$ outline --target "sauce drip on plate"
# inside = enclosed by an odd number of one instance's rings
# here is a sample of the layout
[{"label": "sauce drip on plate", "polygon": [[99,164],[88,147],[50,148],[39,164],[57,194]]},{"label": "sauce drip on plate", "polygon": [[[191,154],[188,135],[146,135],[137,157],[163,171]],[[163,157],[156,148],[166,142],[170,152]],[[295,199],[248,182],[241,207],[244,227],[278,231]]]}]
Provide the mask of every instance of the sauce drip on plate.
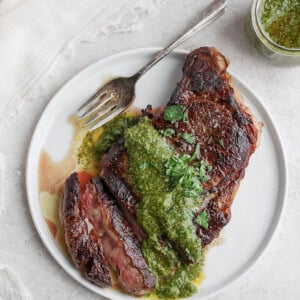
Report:
[{"label": "sauce drip on plate", "polygon": [[64,157],[61,161],[54,161],[46,150],[42,150],[40,154],[39,167],[38,171],[39,173],[39,199],[42,212],[50,232],[54,240],[66,256],[68,256],[67,245],[66,247],[64,236],[64,231],[59,219],[59,206],[64,180],[74,171],[79,168],[76,159],[76,150],[80,141],[81,143],[81,136],[86,134],[75,125],[74,118],[70,117],[69,121],[74,125],[73,137],[73,141]]}]

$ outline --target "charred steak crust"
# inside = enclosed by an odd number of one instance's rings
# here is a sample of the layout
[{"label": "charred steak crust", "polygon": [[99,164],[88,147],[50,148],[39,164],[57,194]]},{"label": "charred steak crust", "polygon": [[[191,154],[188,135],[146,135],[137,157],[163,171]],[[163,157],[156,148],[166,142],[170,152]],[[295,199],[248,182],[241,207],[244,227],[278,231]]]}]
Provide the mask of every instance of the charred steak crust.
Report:
[{"label": "charred steak crust", "polygon": [[[153,288],[155,284],[155,281],[141,253],[139,242],[124,214],[112,197],[104,191],[104,188],[100,177],[92,180],[98,191],[98,202],[101,213],[103,223],[110,235],[114,241],[119,240],[115,247],[111,244],[112,252],[119,247],[123,249],[116,251],[117,257],[110,256],[110,259],[116,260],[111,262],[119,275],[120,282],[125,289],[132,294],[140,295]],[[121,251],[125,251],[124,252],[129,261],[121,270],[119,261],[122,255]]]},{"label": "charred steak crust", "polygon": [[101,287],[106,287],[111,286],[111,279],[108,267],[105,261],[102,244],[96,231],[92,226],[87,216],[86,208],[84,204],[81,200],[80,187],[77,173],[74,173],[66,180],[61,201],[60,216],[65,232],[65,239],[70,254],[75,264],[84,274],[88,280]]},{"label": "charred steak crust", "polygon": [[155,286],[155,281],[141,253],[139,242],[126,218],[114,199],[105,191],[100,178],[96,178],[89,181],[83,190],[80,189],[80,185],[77,173],[74,173],[66,180],[61,201],[60,214],[61,220],[65,230],[65,237],[69,252],[75,264],[85,275],[92,282],[101,287],[111,286],[111,279],[108,266],[115,270],[120,284],[124,290],[132,294],[138,295],[142,295],[150,291]]},{"label": "charred steak crust", "polygon": [[132,227],[139,241],[141,241],[146,238],[146,234],[136,220],[136,205],[139,200],[137,196],[133,191],[133,187],[129,184],[127,176],[127,170],[128,166],[127,161],[127,153],[124,147],[124,139],[120,139],[119,141],[112,145],[108,152],[102,156],[101,161],[101,170],[100,175],[110,192],[115,198],[122,209],[128,221]]},{"label": "charred steak crust", "polygon": [[138,201],[138,199],[129,188],[128,189],[129,184],[126,177],[127,166],[127,153],[124,147],[124,139],[120,139],[119,141],[112,145],[108,152],[102,156],[101,163],[101,177],[106,183],[110,191],[118,200],[120,205],[124,211],[126,211],[135,217],[136,209],[136,204]]}]

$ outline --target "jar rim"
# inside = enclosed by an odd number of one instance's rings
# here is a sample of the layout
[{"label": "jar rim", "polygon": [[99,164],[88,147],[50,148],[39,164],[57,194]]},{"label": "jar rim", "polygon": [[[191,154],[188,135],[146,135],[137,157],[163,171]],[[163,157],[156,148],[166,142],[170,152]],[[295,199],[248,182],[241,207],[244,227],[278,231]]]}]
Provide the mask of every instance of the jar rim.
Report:
[{"label": "jar rim", "polygon": [[282,53],[280,54],[295,55],[300,55],[300,48],[289,48],[281,45],[277,43],[273,40],[270,37],[265,31],[261,22],[260,14],[261,10],[261,6],[264,0],[253,0],[252,5],[251,13],[252,23],[254,22],[253,17],[255,20],[256,26],[254,26],[255,31],[259,29],[259,34],[261,34],[262,35],[264,39],[261,39],[258,34],[258,38],[267,46],[270,47],[275,51]]}]

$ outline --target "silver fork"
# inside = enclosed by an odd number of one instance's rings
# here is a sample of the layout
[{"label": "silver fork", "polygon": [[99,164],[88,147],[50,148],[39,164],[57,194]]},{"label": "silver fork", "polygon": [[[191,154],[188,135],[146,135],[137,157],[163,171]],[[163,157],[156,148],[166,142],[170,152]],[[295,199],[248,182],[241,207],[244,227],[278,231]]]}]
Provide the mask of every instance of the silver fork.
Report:
[{"label": "silver fork", "polygon": [[76,113],[84,127],[89,127],[89,132],[103,125],[121,113],[133,103],[135,92],[135,85],[138,79],[158,62],[186,40],[215,20],[219,18],[224,12],[227,4],[227,0],[216,0],[209,4],[201,14],[200,19],[193,27],[185,32],[178,38],[156,54],[151,61],[144,66],[136,73],[130,77],[119,77],[114,79],[107,83],[102,87],[79,108]]}]

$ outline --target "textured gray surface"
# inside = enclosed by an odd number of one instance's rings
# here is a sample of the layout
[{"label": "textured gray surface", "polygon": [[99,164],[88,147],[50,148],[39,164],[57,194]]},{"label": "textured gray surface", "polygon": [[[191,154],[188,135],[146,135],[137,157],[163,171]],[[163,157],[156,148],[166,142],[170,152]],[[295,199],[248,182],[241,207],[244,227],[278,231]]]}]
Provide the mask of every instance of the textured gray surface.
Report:
[{"label": "textured gray surface", "polygon": [[[54,93],[71,77],[84,67],[108,55],[132,48],[164,45],[179,33],[208,1],[183,0],[170,0],[150,17],[145,15],[143,31],[113,35],[99,42],[81,43],[73,50],[71,55],[62,55],[56,65],[52,66],[52,75],[49,79],[51,84],[38,86],[38,96],[22,106],[17,116],[8,125],[0,127],[0,151],[4,156],[6,167],[1,192],[4,197],[5,210],[0,216],[0,262],[6,263],[17,270],[35,299],[99,299],[102,298],[82,287],[69,277],[54,261],[42,244],[32,223],[27,204],[24,182],[25,161],[28,147],[34,127],[44,107]],[[249,273],[221,294],[211,299],[300,299],[300,241],[299,237],[300,219],[300,133],[300,68],[279,69],[271,66],[259,55],[246,38],[244,31],[244,23],[249,1],[231,0],[229,4],[229,9],[223,18],[197,35],[182,47],[189,50],[202,45],[215,46],[231,60],[230,69],[253,88],[263,101],[275,121],[285,147],[289,170],[289,193],[282,221],[275,237],[263,256],[254,266]],[[60,74],[60,79],[56,80],[56,74]],[[253,221],[255,225],[255,215]]]}]

